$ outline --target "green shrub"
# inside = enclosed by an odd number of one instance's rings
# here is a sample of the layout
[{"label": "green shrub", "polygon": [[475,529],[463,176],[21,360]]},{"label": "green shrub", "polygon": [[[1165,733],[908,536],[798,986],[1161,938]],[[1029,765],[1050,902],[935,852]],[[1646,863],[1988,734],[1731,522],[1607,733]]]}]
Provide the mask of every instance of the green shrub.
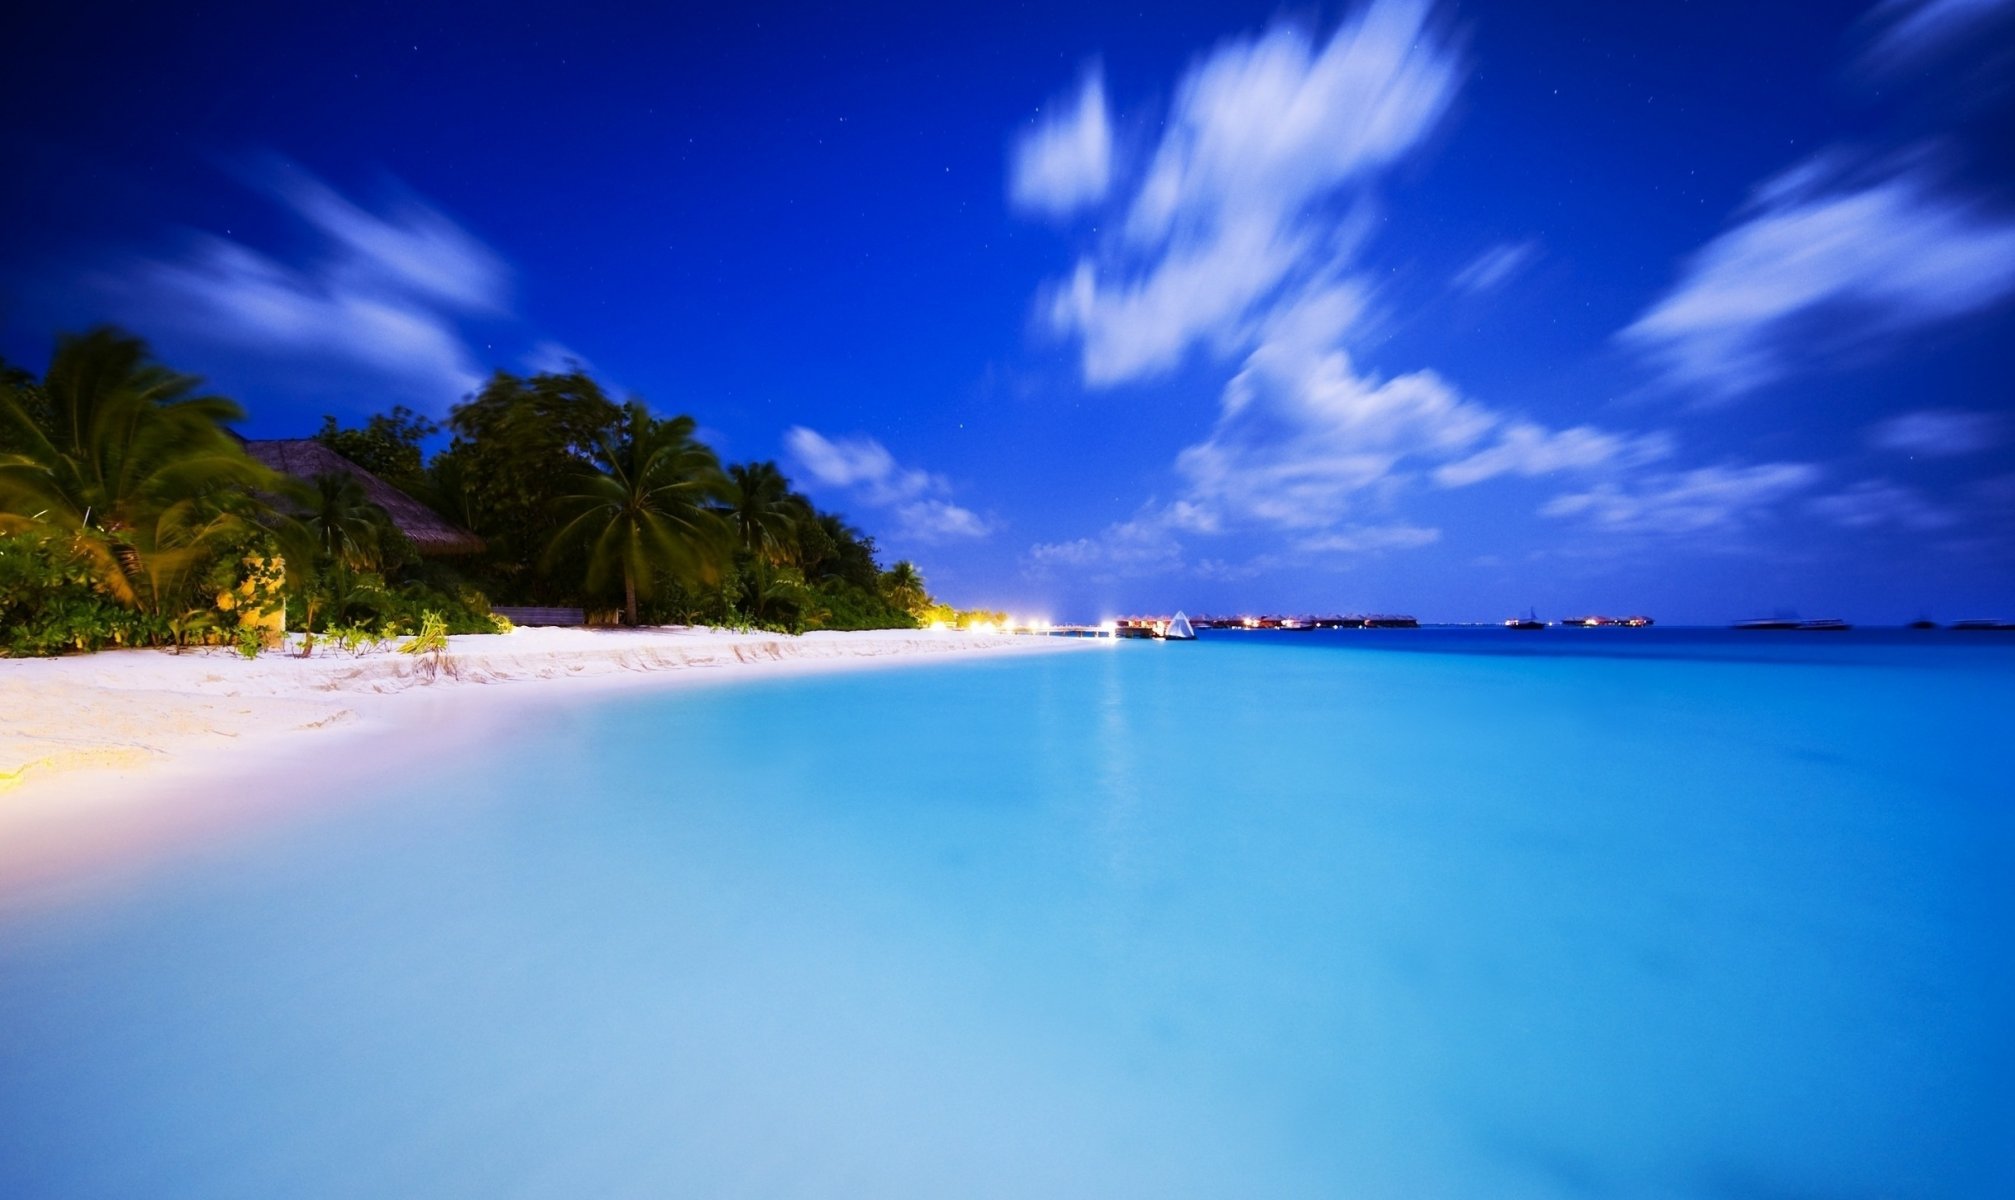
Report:
[{"label": "green shrub", "polygon": [[818,605],[824,609],[824,618],[818,627],[839,630],[892,629],[915,629],[920,624],[915,616],[890,603],[880,595],[841,580],[833,580],[822,584],[815,589]]},{"label": "green shrub", "polygon": [[40,656],[101,649],[105,647],[155,644],[169,637],[168,621],[123,607],[95,587],[89,565],[59,535],[0,534],[0,654],[17,657]]},{"label": "green shrub", "polygon": [[400,648],[401,653],[412,654],[437,653],[447,650],[448,628],[440,614],[430,611],[423,614],[418,632]]},{"label": "green shrub", "polygon": [[331,640],[347,653],[354,657],[378,645],[381,639],[371,630],[362,626],[334,626],[327,631],[326,637]]}]

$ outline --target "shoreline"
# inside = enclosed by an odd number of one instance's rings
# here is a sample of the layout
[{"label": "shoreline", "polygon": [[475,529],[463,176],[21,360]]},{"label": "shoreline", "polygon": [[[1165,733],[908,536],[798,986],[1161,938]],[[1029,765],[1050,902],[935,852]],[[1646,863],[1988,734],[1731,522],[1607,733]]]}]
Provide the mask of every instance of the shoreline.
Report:
[{"label": "shoreline", "polygon": [[[220,820],[220,810],[286,806],[286,773],[306,769],[341,771],[363,761],[382,763],[425,747],[420,738],[473,747],[514,712],[645,688],[650,690],[1085,649],[1096,642],[1034,636],[910,630],[746,634],[703,628],[661,627],[635,630],[521,628],[505,635],[456,635],[439,658],[384,649],[355,656],[332,648],[305,659],[277,650],[249,660],[228,649],[130,649],[45,659],[0,660],[0,801],[0,882],[20,882],[103,846],[156,841],[167,827]],[[270,803],[244,798],[253,791],[272,797]]]}]

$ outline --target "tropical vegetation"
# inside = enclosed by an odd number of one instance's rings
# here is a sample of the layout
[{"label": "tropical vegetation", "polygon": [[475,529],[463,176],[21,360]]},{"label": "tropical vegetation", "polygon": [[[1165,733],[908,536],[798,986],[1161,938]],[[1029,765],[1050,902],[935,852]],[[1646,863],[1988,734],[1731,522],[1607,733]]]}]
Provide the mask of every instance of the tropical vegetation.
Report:
[{"label": "tropical vegetation", "polygon": [[140,339],[112,328],[61,337],[42,377],[0,363],[0,654],[45,654],[122,645],[227,644],[252,653],[273,642],[283,621],[302,647],[361,648],[394,637],[494,631],[494,602],[581,607],[598,621],[699,623],[780,630],[902,628],[973,618],[933,600],[913,562],[882,568],[875,539],[811,502],[772,461],[722,464],[689,415],[658,416],[639,400],[617,401],[579,367],[522,377],[499,371],[438,422],[399,406],[350,427],[326,417],[315,440],[481,538],[482,550],[452,559],[423,556],[351,471],[291,479],[258,462],[230,429],[245,411],[157,362]]}]

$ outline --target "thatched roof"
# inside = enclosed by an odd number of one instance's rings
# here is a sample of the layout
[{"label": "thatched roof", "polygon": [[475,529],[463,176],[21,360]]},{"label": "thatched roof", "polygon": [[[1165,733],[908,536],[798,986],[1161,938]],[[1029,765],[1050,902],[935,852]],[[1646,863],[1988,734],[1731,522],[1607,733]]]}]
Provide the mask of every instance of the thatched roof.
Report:
[{"label": "thatched roof", "polygon": [[445,555],[475,553],[485,548],[482,538],[455,526],[417,500],[354,463],[320,441],[312,439],[246,440],[243,445],[249,455],[268,467],[304,482],[326,474],[347,473],[358,479],[368,499],[385,510],[397,528],[424,555]]}]

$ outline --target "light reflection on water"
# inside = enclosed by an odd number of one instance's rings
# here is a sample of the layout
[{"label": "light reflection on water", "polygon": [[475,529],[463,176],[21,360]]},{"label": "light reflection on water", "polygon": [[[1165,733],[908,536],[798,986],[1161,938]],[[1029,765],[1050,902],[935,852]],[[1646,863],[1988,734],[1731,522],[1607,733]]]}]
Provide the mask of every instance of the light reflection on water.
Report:
[{"label": "light reflection on water", "polygon": [[1998,646],[1957,654],[1851,637],[1811,651],[1666,634],[1648,657],[1485,653],[1430,633],[1393,655],[1332,635],[1242,638],[608,700],[497,739],[488,759],[388,770],[376,804],[319,806],[95,894],[0,919],[0,1194],[30,1196],[1586,1196],[1989,1195],[2009,1192],[2007,966],[2010,748],[1990,733],[2015,714],[2015,670]]}]

